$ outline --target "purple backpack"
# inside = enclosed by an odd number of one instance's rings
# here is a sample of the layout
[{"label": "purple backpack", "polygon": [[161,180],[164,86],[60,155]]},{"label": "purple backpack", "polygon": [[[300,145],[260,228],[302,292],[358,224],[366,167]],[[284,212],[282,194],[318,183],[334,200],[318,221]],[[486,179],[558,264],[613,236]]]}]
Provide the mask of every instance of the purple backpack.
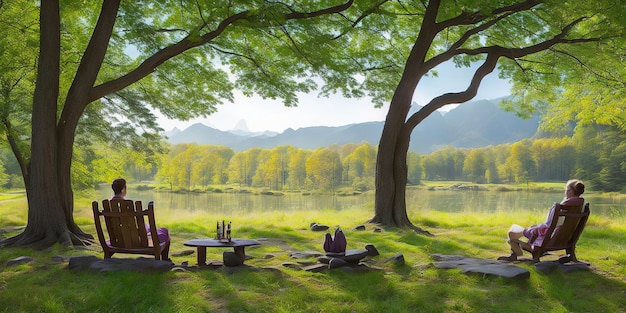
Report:
[{"label": "purple backpack", "polygon": [[325,238],[324,247],[324,251],[328,253],[345,253],[347,245],[346,237],[341,229],[337,228],[335,231],[334,239],[330,234],[331,233],[326,233]]}]

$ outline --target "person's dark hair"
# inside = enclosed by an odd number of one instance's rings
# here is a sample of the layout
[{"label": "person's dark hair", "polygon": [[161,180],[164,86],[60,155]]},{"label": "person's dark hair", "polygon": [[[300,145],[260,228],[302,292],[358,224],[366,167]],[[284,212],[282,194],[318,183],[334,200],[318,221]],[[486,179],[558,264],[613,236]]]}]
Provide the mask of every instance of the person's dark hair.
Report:
[{"label": "person's dark hair", "polygon": [[582,181],[575,179],[568,181],[567,186],[569,188],[573,191],[576,196],[579,196],[584,193],[585,189],[585,186]]},{"label": "person's dark hair", "polygon": [[125,186],[126,188],[126,180],[122,178],[119,178],[114,180],[111,186],[113,190],[116,195],[121,193],[124,188]]}]

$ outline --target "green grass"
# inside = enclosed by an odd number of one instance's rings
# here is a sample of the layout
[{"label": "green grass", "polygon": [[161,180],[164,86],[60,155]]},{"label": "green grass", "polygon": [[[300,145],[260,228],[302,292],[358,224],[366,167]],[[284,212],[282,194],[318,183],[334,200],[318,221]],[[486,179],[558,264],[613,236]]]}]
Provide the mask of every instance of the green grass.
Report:
[{"label": "green grass", "polygon": [[[151,274],[121,272],[97,274],[66,269],[67,263],[54,263],[51,256],[102,255],[98,245],[82,249],[55,247],[42,251],[26,249],[0,249],[0,312],[538,312],[626,312],[626,227],[623,219],[613,220],[592,216],[577,248],[579,258],[592,264],[592,271],[541,274],[530,264],[519,264],[531,272],[531,279],[520,281],[462,274],[459,270],[436,269],[432,265],[431,254],[452,254],[491,259],[506,253],[505,233],[512,222],[523,224],[537,219],[529,213],[490,214],[423,212],[410,217],[415,224],[424,227],[436,236],[426,237],[404,229],[387,228],[380,232],[373,232],[374,225],[367,225],[367,231],[353,231],[354,227],[370,218],[373,213],[371,207],[358,210],[287,213],[255,213],[242,216],[213,216],[179,211],[174,215],[157,213],[157,225],[168,227],[173,237],[172,253],[188,250],[183,244],[188,239],[211,236],[216,219],[233,220],[235,238],[271,238],[277,244],[265,244],[245,250],[253,258],[245,262],[259,270],[246,270],[231,274],[221,270],[205,270]],[[309,231],[309,223],[314,221],[332,226],[341,225],[347,235],[348,249],[360,249],[371,242],[382,254],[368,261],[371,266],[382,270],[363,273],[338,270],[314,273],[287,268],[282,264],[298,262],[290,258],[287,250],[321,250],[324,233]],[[26,224],[25,200],[0,201],[0,229],[7,229]],[[89,207],[76,207],[76,221],[84,231],[96,234]],[[6,262],[20,256],[32,256],[35,261],[14,267],[5,267]],[[402,267],[384,261],[397,253],[403,253],[406,263]],[[220,260],[222,249],[209,249],[207,259]],[[194,255],[171,258],[177,264],[184,262],[195,263]],[[118,254],[114,257],[138,257]]]}]

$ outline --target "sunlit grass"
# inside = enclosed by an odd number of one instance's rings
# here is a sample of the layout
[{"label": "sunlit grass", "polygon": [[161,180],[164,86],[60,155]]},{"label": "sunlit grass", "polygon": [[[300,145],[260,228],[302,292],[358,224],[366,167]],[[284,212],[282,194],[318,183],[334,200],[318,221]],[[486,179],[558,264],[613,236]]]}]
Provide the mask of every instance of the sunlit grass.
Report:
[{"label": "sunlit grass", "polygon": [[[157,225],[169,228],[173,238],[171,254],[191,249],[183,244],[188,239],[214,236],[215,222],[222,219],[233,222],[233,236],[239,238],[268,238],[261,246],[247,248],[245,252],[253,258],[245,262],[254,268],[231,274],[221,270],[188,271],[148,274],[124,272],[99,274],[68,270],[65,263],[54,263],[51,256],[93,255],[103,257],[98,244],[85,250],[56,247],[43,251],[24,249],[0,249],[0,265],[19,256],[32,256],[35,261],[14,267],[2,267],[0,274],[0,312],[127,312],[410,312],[618,312],[626,310],[624,295],[626,288],[626,228],[624,221],[592,215],[577,248],[579,258],[592,264],[593,271],[586,272],[539,274],[532,265],[519,264],[532,272],[529,280],[517,281],[498,278],[466,275],[457,270],[443,270],[432,267],[432,254],[453,254],[489,259],[508,253],[504,235],[511,223],[528,224],[542,219],[531,212],[451,213],[423,210],[409,216],[413,222],[435,236],[424,236],[405,229],[381,228],[379,233],[373,230],[379,226],[365,223],[373,214],[372,208],[356,208],[342,211],[270,212],[238,214],[220,216],[204,212],[160,210],[156,207]],[[367,244],[373,244],[382,255],[368,260],[368,264],[380,270],[363,273],[336,270],[323,273],[313,273],[284,267],[284,263],[315,260],[295,260],[289,257],[289,251],[322,250],[324,232],[314,232],[309,229],[310,222],[342,227],[347,235],[349,249],[362,249]],[[0,228],[26,225],[25,201],[0,201]],[[76,221],[84,231],[95,235],[89,200],[80,200],[75,210]],[[195,254],[184,256],[171,256],[175,263],[195,264]],[[400,266],[384,262],[397,253],[402,253],[407,264]],[[221,260],[222,249],[209,249],[207,259]],[[355,231],[354,226],[366,225],[366,231]],[[117,253],[114,257],[136,257]]]}]

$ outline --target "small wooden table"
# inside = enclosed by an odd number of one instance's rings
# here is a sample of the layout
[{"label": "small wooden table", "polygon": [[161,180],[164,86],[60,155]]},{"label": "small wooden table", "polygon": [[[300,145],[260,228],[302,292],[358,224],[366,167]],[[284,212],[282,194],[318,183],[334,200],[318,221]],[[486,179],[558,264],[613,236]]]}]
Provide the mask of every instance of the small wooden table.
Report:
[{"label": "small wooden table", "polygon": [[188,241],[183,244],[186,246],[197,247],[197,261],[198,265],[206,265],[206,248],[209,247],[214,248],[218,248],[233,247],[234,253],[238,256],[243,260],[245,260],[245,247],[250,246],[261,245],[258,241],[246,239],[238,239],[234,238],[230,241],[222,240],[212,239],[206,238],[208,239],[193,239]]}]

